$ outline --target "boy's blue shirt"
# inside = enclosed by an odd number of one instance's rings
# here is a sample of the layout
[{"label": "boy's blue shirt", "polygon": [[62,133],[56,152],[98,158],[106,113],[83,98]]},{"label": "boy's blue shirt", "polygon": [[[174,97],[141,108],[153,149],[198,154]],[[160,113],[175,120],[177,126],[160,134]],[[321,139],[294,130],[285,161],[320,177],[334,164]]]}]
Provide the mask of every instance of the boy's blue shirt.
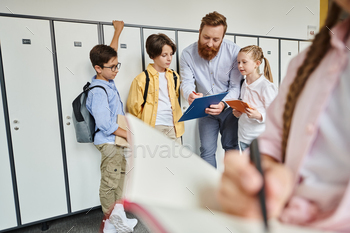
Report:
[{"label": "boy's blue shirt", "polygon": [[88,97],[86,102],[86,106],[89,112],[91,113],[95,120],[96,125],[95,130],[100,129],[100,131],[95,134],[94,143],[96,145],[107,143],[115,143],[115,136],[113,133],[118,129],[117,118],[117,114],[125,115],[123,109],[123,104],[121,101],[119,93],[117,89],[113,80],[107,81],[96,79],[96,74],[92,79],[90,87],[98,85],[103,86],[106,90],[108,94],[108,99],[105,91],[101,88],[95,88],[88,92]]}]

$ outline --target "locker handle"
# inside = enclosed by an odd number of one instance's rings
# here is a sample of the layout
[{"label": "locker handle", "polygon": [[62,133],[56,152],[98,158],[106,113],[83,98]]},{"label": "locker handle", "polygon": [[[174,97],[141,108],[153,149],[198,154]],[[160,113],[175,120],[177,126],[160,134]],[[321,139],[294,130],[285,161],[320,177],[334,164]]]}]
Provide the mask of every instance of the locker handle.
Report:
[{"label": "locker handle", "polygon": [[19,130],[19,127],[15,126],[17,127],[14,127],[15,130]]}]

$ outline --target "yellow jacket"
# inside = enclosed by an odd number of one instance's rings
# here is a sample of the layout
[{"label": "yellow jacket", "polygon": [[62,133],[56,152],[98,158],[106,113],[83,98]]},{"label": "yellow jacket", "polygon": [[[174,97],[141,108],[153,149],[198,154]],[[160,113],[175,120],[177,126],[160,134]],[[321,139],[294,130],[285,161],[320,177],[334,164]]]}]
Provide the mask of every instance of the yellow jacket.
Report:
[{"label": "yellow jacket", "polygon": [[[131,85],[128,97],[127,104],[127,111],[140,119],[150,126],[155,127],[155,123],[156,121],[158,104],[159,92],[159,74],[153,67],[150,63],[147,68],[149,75],[150,80],[148,90],[147,99],[144,107],[140,107],[144,101],[143,98],[146,80],[146,76],[144,72],[140,73],[133,81]],[[179,75],[174,71],[178,78],[176,90],[175,94],[175,87],[173,75],[173,71],[171,69],[167,69],[165,75],[167,79],[168,83],[168,90],[171,104],[173,111],[173,119],[176,133],[176,137],[182,136],[184,132],[184,122],[178,122],[182,114],[178,99],[179,97],[179,90],[180,82]]]}]

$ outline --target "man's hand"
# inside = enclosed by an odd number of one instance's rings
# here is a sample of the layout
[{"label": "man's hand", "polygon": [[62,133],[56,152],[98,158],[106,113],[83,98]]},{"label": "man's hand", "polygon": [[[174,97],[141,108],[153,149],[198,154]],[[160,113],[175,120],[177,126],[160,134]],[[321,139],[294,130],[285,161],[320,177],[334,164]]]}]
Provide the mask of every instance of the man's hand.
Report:
[{"label": "man's hand", "polygon": [[[260,205],[258,199],[258,193],[262,186],[262,176],[258,171],[249,161],[249,157],[245,153],[241,157],[238,151],[232,150],[225,153],[225,170],[222,176],[221,183],[218,195],[218,198],[225,212],[235,215],[249,218],[262,219]],[[278,217],[283,209],[292,192],[293,185],[292,172],[285,166],[277,162],[271,158],[265,155],[262,155],[262,166],[265,178],[265,187],[268,218]]]},{"label": "man's hand", "polygon": [[188,98],[188,101],[190,105],[191,105],[194,100],[194,99],[198,98],[203,97],[203,94],[201,93],[196,93],[196,94],[192,92],[192,94],[191,92]]},{"label": "man's hand", "polygon": [[220,104],[214,105],[215,104],[211,105],[210,106],[210,107],[205,109],[205,113],[212,115],[218,115],[222,112],[225,107],[225,104],[222,102],[218,103]]}]

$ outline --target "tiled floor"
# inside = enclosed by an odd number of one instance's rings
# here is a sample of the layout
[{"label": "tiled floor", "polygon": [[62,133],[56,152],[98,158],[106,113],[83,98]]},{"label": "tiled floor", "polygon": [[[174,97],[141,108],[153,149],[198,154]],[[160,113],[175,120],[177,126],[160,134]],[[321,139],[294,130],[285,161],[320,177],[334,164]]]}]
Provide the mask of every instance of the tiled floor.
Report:
[{"label": "tiled floor", "polygon": [[[87,213],[83,213],[70,216],[58,219],[48,222],[49,229],[45,231],[42,231],[42,224],[38,224],[6,232],[11,233],[69,233],[98,233],[103,219],[103,214],[100,208],[98,209],[92,210]],[[134,230],[135,233],[147,233],[149,232],[143,224],[139,221]],[[131,213],[127,213],[127,218],[136,218]]]}]

